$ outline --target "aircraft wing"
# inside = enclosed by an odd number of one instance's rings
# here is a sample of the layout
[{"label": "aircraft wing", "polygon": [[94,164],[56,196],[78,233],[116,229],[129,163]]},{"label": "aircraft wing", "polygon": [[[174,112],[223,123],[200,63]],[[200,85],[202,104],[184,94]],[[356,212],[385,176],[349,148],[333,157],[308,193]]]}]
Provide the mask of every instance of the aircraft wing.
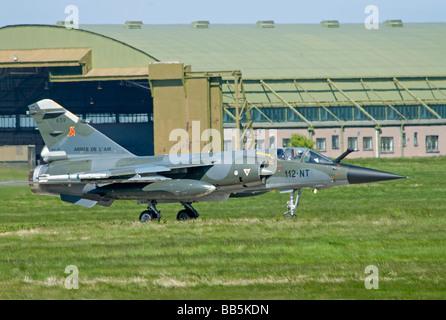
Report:
[{"label": "aircraft wing", "polygon": [[99,184],[118,183],[149,183],[159,181],[169,180],[172,179],[162,175],[178,169],[187,169],[197,167],[207,167],[213,164],[181,164],[175,165],[169,164],[165,165],[153,164],[144,164],[142,165],[135,165],[123,167],[113,168],[106,170],[83,172],[59,175],[53,175],[43,174],[38,177],[38,183],[71,183],[75,182],[84,183],[95,183]]}]

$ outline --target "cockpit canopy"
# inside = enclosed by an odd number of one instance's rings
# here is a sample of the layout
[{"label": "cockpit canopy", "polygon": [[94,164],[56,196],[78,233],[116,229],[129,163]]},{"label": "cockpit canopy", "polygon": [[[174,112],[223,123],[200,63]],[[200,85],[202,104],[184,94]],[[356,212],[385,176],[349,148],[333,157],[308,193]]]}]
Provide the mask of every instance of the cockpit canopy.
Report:
[{"label": "cockpit canopy", "polygon": [[333,160],[329,158],[324,156],[313,150],[305,148],[293,147],[287,148],[277,148],[277,159],[282,160],[300,162],[310,163],[325,164],[333,164]]}]

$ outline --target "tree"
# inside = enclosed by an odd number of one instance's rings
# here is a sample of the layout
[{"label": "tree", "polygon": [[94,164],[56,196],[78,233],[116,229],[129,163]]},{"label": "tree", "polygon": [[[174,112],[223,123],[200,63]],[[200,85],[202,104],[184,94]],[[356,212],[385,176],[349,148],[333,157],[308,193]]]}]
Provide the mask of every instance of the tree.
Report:
[{"label": "tree", "polygon": [[309,139],[304,136],[297,134],[292,134],[292,135],[288,144],[287,143],[287,147],[301,147],[313,149],[315,142]]}]

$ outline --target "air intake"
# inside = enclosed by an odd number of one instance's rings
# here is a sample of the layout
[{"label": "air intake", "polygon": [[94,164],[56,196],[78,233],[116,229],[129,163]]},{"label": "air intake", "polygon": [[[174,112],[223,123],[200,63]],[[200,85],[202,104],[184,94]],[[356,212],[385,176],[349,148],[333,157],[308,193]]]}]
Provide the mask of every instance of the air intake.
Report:
[{"label": "air intake", "polygon": [[386,20],[385,22],[384,20],[384,24],[389,27],[403,27],[403,24],[402,20]]},{"label": "air intake", "polygon": [[324,20],[320,22],[323,27],[332,28],[339,28],[340,26],[339,21],[337,20]]},{"label": "air intake", "polygon": [[129,29],[141,29],[143,24],[143,22],[141,21],[126,21],[124,25],[124,28]]},{"label": "air intake", "polygon": [[210,24],[210,22],[208,21],[195,21],[191,23],[192,28],[201,29],[208,29]]},{"label": "air intake", "polygon": [[268,21],[257,21],[256,26],[259,28],[274,28],[275,26],[275,22],[271,20],[266,20]]}]

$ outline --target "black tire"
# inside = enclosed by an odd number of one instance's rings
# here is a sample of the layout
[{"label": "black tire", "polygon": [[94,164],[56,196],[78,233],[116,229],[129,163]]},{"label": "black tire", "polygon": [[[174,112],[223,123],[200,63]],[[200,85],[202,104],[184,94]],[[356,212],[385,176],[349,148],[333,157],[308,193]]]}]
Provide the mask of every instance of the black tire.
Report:
[{"label": "black tire", "polygon": [[155,215],[152,211],[148,210],[144,211],[140,214],[139,220],[143,223],[154,220],[155,219]]},{"label": "black tire", "polygon": [[180,211],[179,211],[177,215],[177,220],[181,221],[184,220],[189,220],[195,218],[194,214],[189,210],[185,209],[184,209]]}]

